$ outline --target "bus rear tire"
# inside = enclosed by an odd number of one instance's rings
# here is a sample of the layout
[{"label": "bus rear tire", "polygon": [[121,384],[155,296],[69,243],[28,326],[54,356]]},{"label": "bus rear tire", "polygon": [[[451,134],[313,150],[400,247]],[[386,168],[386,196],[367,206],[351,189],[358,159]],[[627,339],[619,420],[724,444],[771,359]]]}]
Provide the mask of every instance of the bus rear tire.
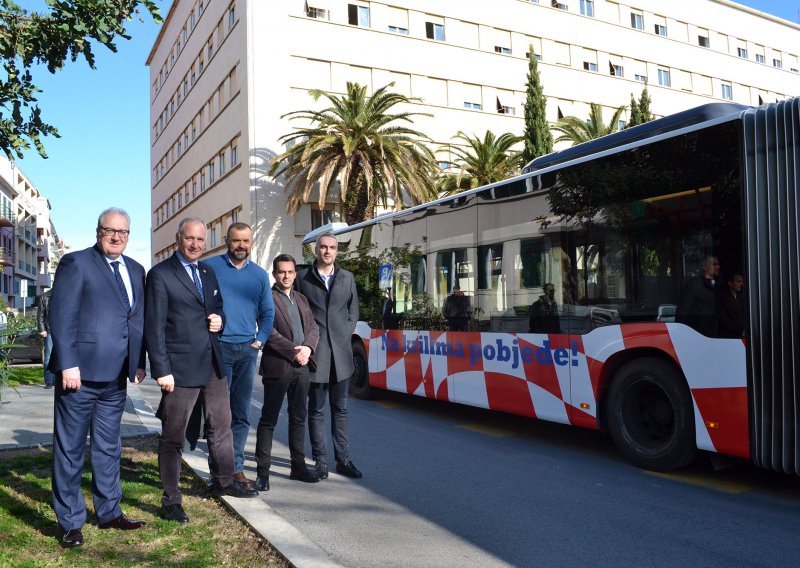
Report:
[{"label": "bus rear tire", "polygon": [[354,374],[350,382],[349,391],[352,396],[361,399],[370,399],[373,395],[373,391],[369,383],[369,371],[366,351],[361,339],[354,339],[352,343],[353,351],[353,359],[355,370]]},{"label": "bus rear tire", "polygon": [[649,470],[666,471],[678,469],[687,465],[694,459],[696,452],[693,405],[689,389],[680,373],[670,363],[654,358],[642,358],[631,362],[622,367],[614,377],[606,402],[607,422],[611,436],[618,448],[630,459],[639,466]]}]

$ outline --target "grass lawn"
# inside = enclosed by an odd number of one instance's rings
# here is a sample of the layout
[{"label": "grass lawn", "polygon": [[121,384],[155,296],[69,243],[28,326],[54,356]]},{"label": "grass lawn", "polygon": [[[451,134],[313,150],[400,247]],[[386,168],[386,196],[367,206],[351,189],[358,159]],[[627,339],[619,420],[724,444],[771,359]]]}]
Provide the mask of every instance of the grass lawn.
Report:
[{"label": "grass lawn", "polygon": [[39,365],[31,367],[17,367],[12,365],[8,367],[9,373],[9,385],[15,387],[25,385],[44,385],[43,371],[43,367]]},{"label": "grass lawn", "polygon": [[51,448],[0,451],[0,566],[30,567],[47,566],[165,566],[188,567],[223,566],[253,566],[284,567],[290,566],[275,551],[208,494],[205,483],[184,466],[181,482],[184,508],[192,522],[187,526],[158,518],[161,494],[156,455],[157,437],[123,440],[122,471],[123,511],[130,518],[146,520],[147,526],[134,531],[101,530],[97,528],[91,502],[91,477],[87,466],[82,484],[88,510],[87,524],[83,526],[84,546],[66,551],[59,544],[61,535],[51,505]]}]

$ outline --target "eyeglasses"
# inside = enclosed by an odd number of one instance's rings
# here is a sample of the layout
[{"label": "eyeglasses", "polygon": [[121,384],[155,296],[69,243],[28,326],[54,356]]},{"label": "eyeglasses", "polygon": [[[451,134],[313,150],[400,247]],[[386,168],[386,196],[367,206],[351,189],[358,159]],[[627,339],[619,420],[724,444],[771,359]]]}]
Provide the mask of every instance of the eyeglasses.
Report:
[{"label": "eyeglasses", "polygon": [[120,230],[100,226],[102,227],[98,227],[98,231],[105,236],[117,236],[121,238],[126,238],[130,235],[130,231],[126,229]]}]

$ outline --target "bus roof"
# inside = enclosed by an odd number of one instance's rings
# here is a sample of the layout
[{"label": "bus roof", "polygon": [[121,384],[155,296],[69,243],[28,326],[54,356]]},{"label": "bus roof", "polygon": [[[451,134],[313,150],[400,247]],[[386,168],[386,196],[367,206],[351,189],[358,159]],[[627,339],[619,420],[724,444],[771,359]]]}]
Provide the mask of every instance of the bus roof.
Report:
[{"label": "bus roof", "polygon": [[726,117],[733,119],[751,107],[744,105],[732,103],[710,103],[658,119],[562,150],[534,159],[523,168],[523,173],[529,173],[561,163],[621,146],[640,140],[652,137],[697,124]]}]

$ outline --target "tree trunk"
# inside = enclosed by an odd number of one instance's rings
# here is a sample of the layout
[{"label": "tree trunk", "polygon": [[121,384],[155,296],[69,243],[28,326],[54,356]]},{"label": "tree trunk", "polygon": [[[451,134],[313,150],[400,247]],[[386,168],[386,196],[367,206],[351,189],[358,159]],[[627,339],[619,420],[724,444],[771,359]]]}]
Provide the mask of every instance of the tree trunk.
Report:
[{"label": "tree trunk", "polygon": [[343,211],[345,220],[348,225],[353,225],[361,222],[371,217],[371,211],[369,205],[369,198],[366,184],[362,172],[351,176],[343,206]]}]

